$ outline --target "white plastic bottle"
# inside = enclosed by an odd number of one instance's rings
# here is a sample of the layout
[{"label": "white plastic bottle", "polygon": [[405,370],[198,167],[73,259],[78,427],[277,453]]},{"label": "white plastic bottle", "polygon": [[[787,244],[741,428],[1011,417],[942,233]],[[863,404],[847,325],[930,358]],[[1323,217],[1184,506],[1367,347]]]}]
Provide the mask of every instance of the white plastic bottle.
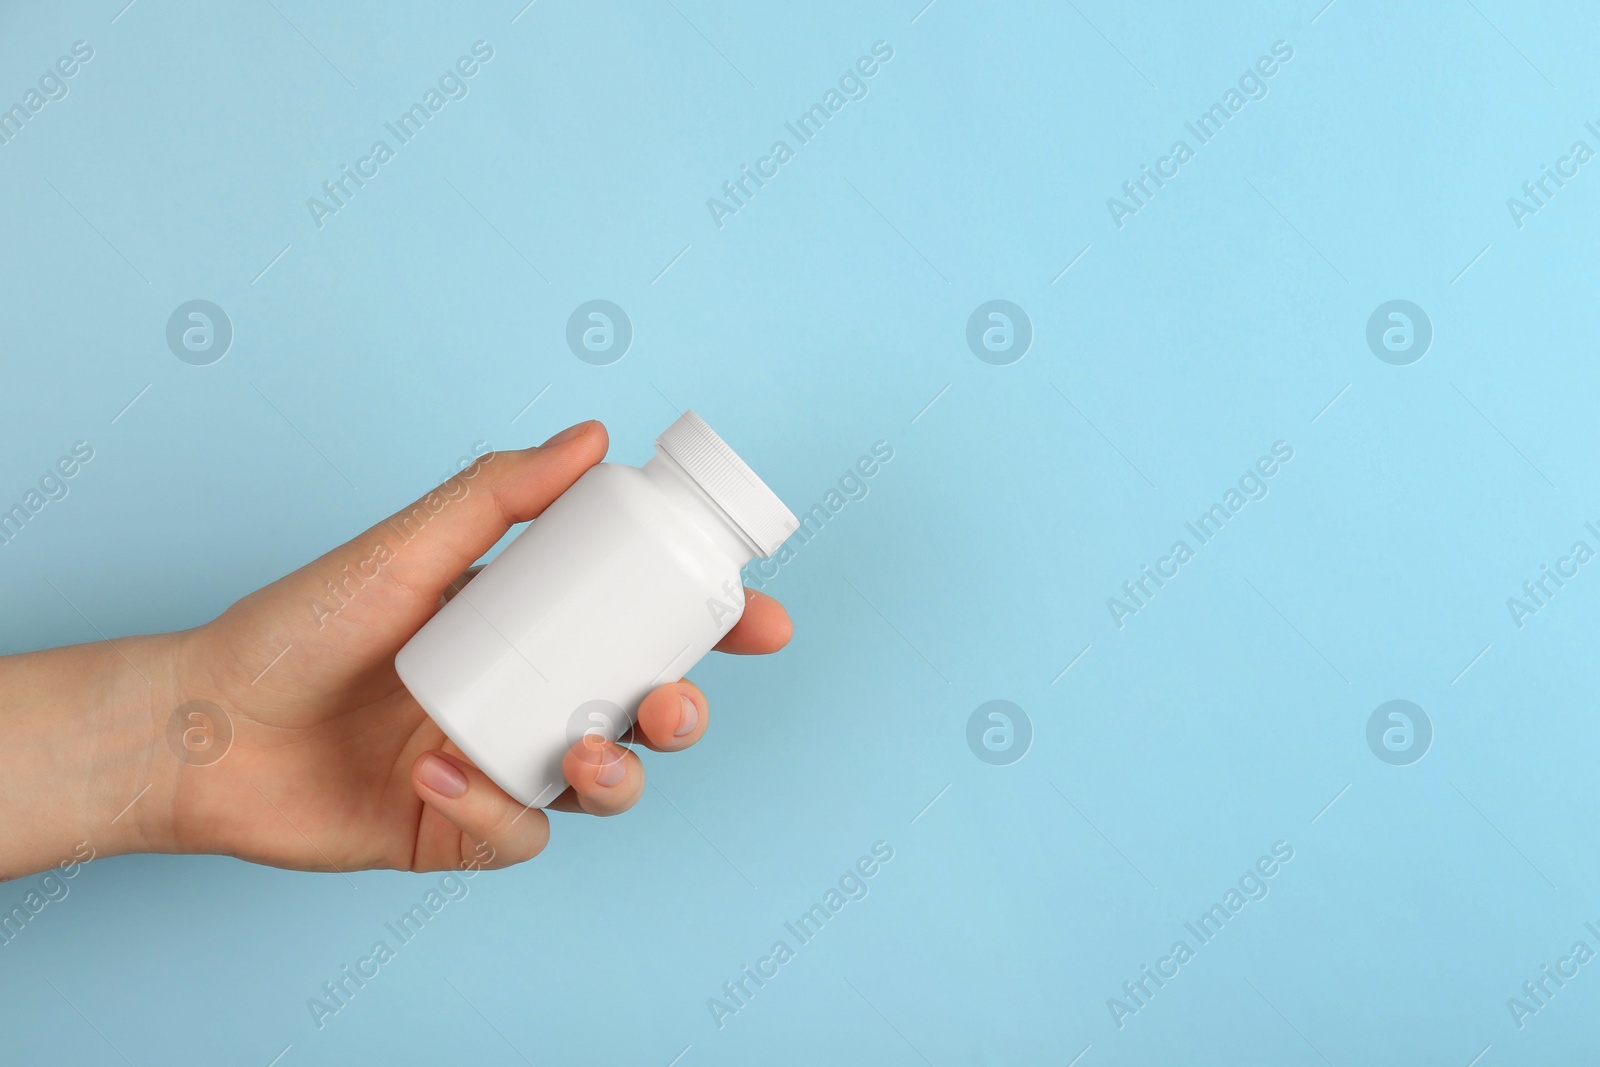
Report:
[{"label": "white plastic bottle", "polygon": [[659,436],[655,456],[641,468],[604,462],[592,468],[556,500],[407,642],[394,661],[400,677],[429,715],[481,770],[521,803],[537,807],[552,802],[567,786],[560,767],[565,752],[588,733],[615,740],[630,728],[639,702],[658,685],[681,678],[739,619],[745,606],[739,570],[753,558],[771,556],[799,524],[782,502],[698,416],[688,411]]}]

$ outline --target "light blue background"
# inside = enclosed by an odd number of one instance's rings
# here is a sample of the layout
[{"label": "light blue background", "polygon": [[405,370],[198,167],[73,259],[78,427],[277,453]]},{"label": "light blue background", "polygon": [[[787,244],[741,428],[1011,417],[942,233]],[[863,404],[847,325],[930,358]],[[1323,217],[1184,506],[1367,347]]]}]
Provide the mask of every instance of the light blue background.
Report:
[{"label": "light blue background", "polygon": [[[795,644],[778,658],[701,664],[715,726],[692,753],[645,760],[654,786],[632,814],[609,822],[558,815],[547,854],[519,869],[481,876],[320,1032],[305,1004],[438,876],[295,874],[212,857],[97,860],[0,955],[0,1024],[7,1062],[319,1064],[362,1062],[1056,1064],[1544,1064],[1599,1052],[1600,964],[1589,964],[1519,1031],[1505,1002],[1600,920],[1594,671],[1600,564],[1591,564],[1519,630],[1505,603],[1600,519],[1594,436],[1598,169],[1592,162],[1519,230],[1505,204],[1600,119],[1593,8],[1489,1],[1190,4],[947,0],[730,10],[701,0],[424,4],[99,1],[0,6],[0,104],[10,106],[78,39],[96,56],[0,154],[3,209],[0,499],[7,507],[80,438],[97,456],[0,556],[0,648],[11,651],[194,625],[424,492],[474,446],[521,447],[588,416],[606,421],[617,460],[640,463],[678,406],[699,410],[797,511],[812,505],[879,439],[896,455],[768,586],[795,614]],[[321,231],[304,205],[480,38],[495,59]],[[1105,204],[1280,39],[1295,53],[1251,103],[1121,230]],[[705,204],[880,39],[895,58],[720,231]],[[1295,458],[1121,630],[1105,604],[1280,439]],[[1122,1029],[1106,1005],[1280,839],[1295,859]],[[880,839],[895,858],[722,1029],[706,1005]],[[180,363],[163,339],[168,314],[195,297],[220,303],[236,329],[231,352],[208,368]],[[567,315],[593,297],[624,306],[636,332],[625,359],[595,368],[566,349]],[[996,297],[1024,307],[1036,334],[1024,359],[991,367],[966,348],[967,315]],[[1436,736],[1420,763],[1391,767],[1366,746],[1368,715],[1394,697],[1424,707]],[[1425,308],[1435,339],[1420,363],[1391,367],[1366,347],[1367,316],[1395,297]],[[967,716],[991,698],[1017,702],[1035,730],[1025,759],[995,768],[967,750]]]}]

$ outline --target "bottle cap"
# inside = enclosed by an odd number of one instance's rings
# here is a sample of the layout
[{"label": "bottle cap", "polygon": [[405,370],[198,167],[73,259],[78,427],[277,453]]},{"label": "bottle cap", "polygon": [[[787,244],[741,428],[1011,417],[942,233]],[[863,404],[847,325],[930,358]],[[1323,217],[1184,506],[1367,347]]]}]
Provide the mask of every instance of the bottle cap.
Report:
[{"label": "bottle cap", "polygon": [[799,522],[783,503],[718,435],[694,411],[687,411],[657,438],[657,447],[677,463],[757,547],[762,557],[770,557],[799,526]]}]

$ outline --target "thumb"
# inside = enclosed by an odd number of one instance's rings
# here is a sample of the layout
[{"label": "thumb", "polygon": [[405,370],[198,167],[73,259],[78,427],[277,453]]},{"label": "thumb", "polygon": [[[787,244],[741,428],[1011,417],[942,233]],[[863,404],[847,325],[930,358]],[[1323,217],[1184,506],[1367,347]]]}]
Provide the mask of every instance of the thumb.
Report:
[{"label": "thumb", "polygon": [[292,618],[319,631],[336,615],[339,623],[363,628],[378,620],[410,633],[438,608],[439,599],[453,582],[502,537],[512,525],[533,519],[603,457],[609,444],[606,431],[598,421],[587,421],[566,429],[537,448],[488,453],[432,491],[356,537],[249,598],[264,607],[279,606]]},{"label": "thumb", "polygon": [[486,454],[452,478],[353,541],[329,554],[335,566],[371,555],[369,544],[383,542],[394,555],[383,567],[393,581],[421,595],[430,609],[454,580],[494,545],[512,525],[533,519],[606,454],[609,440],[604,426],[593,419],[568,428],[537,448]]}]

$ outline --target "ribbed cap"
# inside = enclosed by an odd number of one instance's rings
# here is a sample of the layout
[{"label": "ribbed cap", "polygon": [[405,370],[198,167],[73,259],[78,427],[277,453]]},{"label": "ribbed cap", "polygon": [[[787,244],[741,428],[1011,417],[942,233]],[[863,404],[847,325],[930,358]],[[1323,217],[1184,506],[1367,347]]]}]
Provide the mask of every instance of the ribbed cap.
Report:
[{"label": "ribbed cap", "polygon": [[706,493],[758,547],[763,558],[770,557],[799,526],[798,520],[781,501],[719,436],[694,411],[687,411],[657,438],[657,447],[679,464]]}]

